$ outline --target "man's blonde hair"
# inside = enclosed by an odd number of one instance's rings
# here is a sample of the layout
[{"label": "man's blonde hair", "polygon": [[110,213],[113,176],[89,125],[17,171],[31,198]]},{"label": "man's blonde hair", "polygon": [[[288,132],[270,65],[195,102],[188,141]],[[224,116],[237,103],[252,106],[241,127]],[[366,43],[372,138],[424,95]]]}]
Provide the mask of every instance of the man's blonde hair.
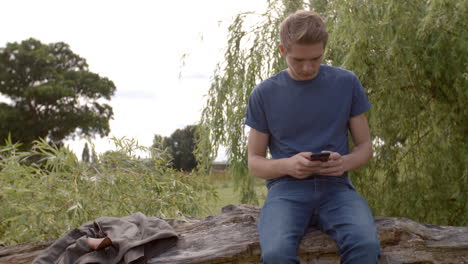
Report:
[{"label": "man's blonde hair", "polygon": [[280,40],[282,45],[288,50],[293,44],[310,44],[323,43],[324,48],[326,46],[328,39],[328,33],[326,29],[325,25],[320,15],[312,11],[298,11],[290,15],[281,23],[280,28]]}]

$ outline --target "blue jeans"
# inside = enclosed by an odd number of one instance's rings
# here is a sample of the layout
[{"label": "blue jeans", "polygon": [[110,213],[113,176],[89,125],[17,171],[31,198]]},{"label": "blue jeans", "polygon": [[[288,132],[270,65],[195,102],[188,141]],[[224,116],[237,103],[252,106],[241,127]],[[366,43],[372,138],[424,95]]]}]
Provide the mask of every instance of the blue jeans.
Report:
[{"label": "blue jeans", "polygon": [[309,225],[313,225],[332,237],[337,244],[341,258],[341,263],[356,263],[363,264],[378,263],[380,248],[373,216],[365,199],[357,193],[347,176],[339,177],[315,176],[301,181],[291,177],[284,177],[268,183],[269,190],[267,198],[261,211],[258,229],[260,237],[260,244],[262,252],[262,260],[264,264],[279,264],[300,263],[297,253],[298,246]]}]

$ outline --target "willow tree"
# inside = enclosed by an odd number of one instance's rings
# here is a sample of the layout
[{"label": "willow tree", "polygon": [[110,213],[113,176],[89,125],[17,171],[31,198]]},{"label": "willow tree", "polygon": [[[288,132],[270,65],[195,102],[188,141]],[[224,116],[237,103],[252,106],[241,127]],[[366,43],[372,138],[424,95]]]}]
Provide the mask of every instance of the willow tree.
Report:
[{"label": "willow tree", "polygon": [[298,9],[313,9],[324,16],[330,35],[325,62],[354,71],[366,89],[373,107],[368,114],[376,155],[367,168],[351,173],[353,182],[368,200],[377,215],[409,217],[419,221],[437,224],[467,225],[468,163],[468,145],[466,136],[468,132],[467,87],[467,22],[465,18],[467,3],[462,0],[435,0],[421,1],[377,0],[373,1],[351,0],[317,0],[312,2],[292,1],[269,1],[267,11],[259,15],[244,13],[238,15],[229,29],[229,37],[224,60],[215,72],[201,121],[204,132],[199,141],[199,153],[216,153],[219,145],[226,145],[233,176],[242,193],[242,202],[255,202],[255,194],[252,187],[253,177],[247,173],[246,158],[246,131],[243,124],[248,96],[257,83],[286,67],[278,52],[278,25],[286,15]]},{"label": "willow tree", "polygon": [[281,3],[273,1],[268,1],[268,10],[264,14],[246,13],[238,14],[229,28],[228,42],[223,63],[218,64],[213,77],[213,81],[209,90],[207,103],[203,111],[199,128],[199,138],[197,148],[199,164],[206,169],[216,155],[220,145],[226,146],[226,153],[229,158],[229,171],[235,181],[235,185],[241,193],[241,203],[258,203],[253,184],[255,179],[247,172],[246,132],[243,125],[248,97],[255,85],[286,66],[278,51],[279,22],[291,12],[303,7],[303,3],[299,1],[285,1]]}]

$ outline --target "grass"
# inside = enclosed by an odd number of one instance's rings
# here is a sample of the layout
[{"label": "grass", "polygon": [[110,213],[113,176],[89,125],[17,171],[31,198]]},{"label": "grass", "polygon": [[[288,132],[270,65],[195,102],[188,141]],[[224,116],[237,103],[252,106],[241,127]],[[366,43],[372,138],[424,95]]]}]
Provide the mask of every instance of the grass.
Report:
[{"label": "grass", "polygon": [[[235,191],[235,186],[233,181],[226,172],[218,172],[210,174],[210,179],[215,187],[218,193],[218,199],[213,201],[209,201],[207,205],[208,211],[199,216],[202,217],[206,217],[206,216],[219,214],[224,206],[231,204],[240,204],[240,196],[238,191]],[[264,183],[264,180],[256,179],[255,188],[259,202],[258,206],[262,206],[266,197],[267,190]]]}]

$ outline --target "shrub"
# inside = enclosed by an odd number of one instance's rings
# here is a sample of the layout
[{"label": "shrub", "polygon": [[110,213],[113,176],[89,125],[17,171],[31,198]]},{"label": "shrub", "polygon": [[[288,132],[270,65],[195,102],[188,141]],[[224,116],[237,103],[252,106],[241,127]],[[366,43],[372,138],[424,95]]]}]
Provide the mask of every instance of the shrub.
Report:
[{"label": "shrub", "polygon": [[[162,217],[180,217],[199,214],[204,210],[202,201],[216,196],[214,189],[208,184],[205,176],[184,173],[171,169],[163,151],[153,148],[149,149],[141,146],[134,140],[124,138],[120,139],[112,138],[117,149],[99,156],[93,163],[80,162],[74,153],[66,147],[59,148],[43,140],[35,141],[32,150],[28,152],[18,151],[19,144],[12,144],[11,140],[7,140],[5,145],[0,147],[0,244],[6,245],[57,238],[64,232],[101,216],[111,216],[120,217],[137,212]],[[136,154],[149,154],[149,158],[143,159]]]}]

